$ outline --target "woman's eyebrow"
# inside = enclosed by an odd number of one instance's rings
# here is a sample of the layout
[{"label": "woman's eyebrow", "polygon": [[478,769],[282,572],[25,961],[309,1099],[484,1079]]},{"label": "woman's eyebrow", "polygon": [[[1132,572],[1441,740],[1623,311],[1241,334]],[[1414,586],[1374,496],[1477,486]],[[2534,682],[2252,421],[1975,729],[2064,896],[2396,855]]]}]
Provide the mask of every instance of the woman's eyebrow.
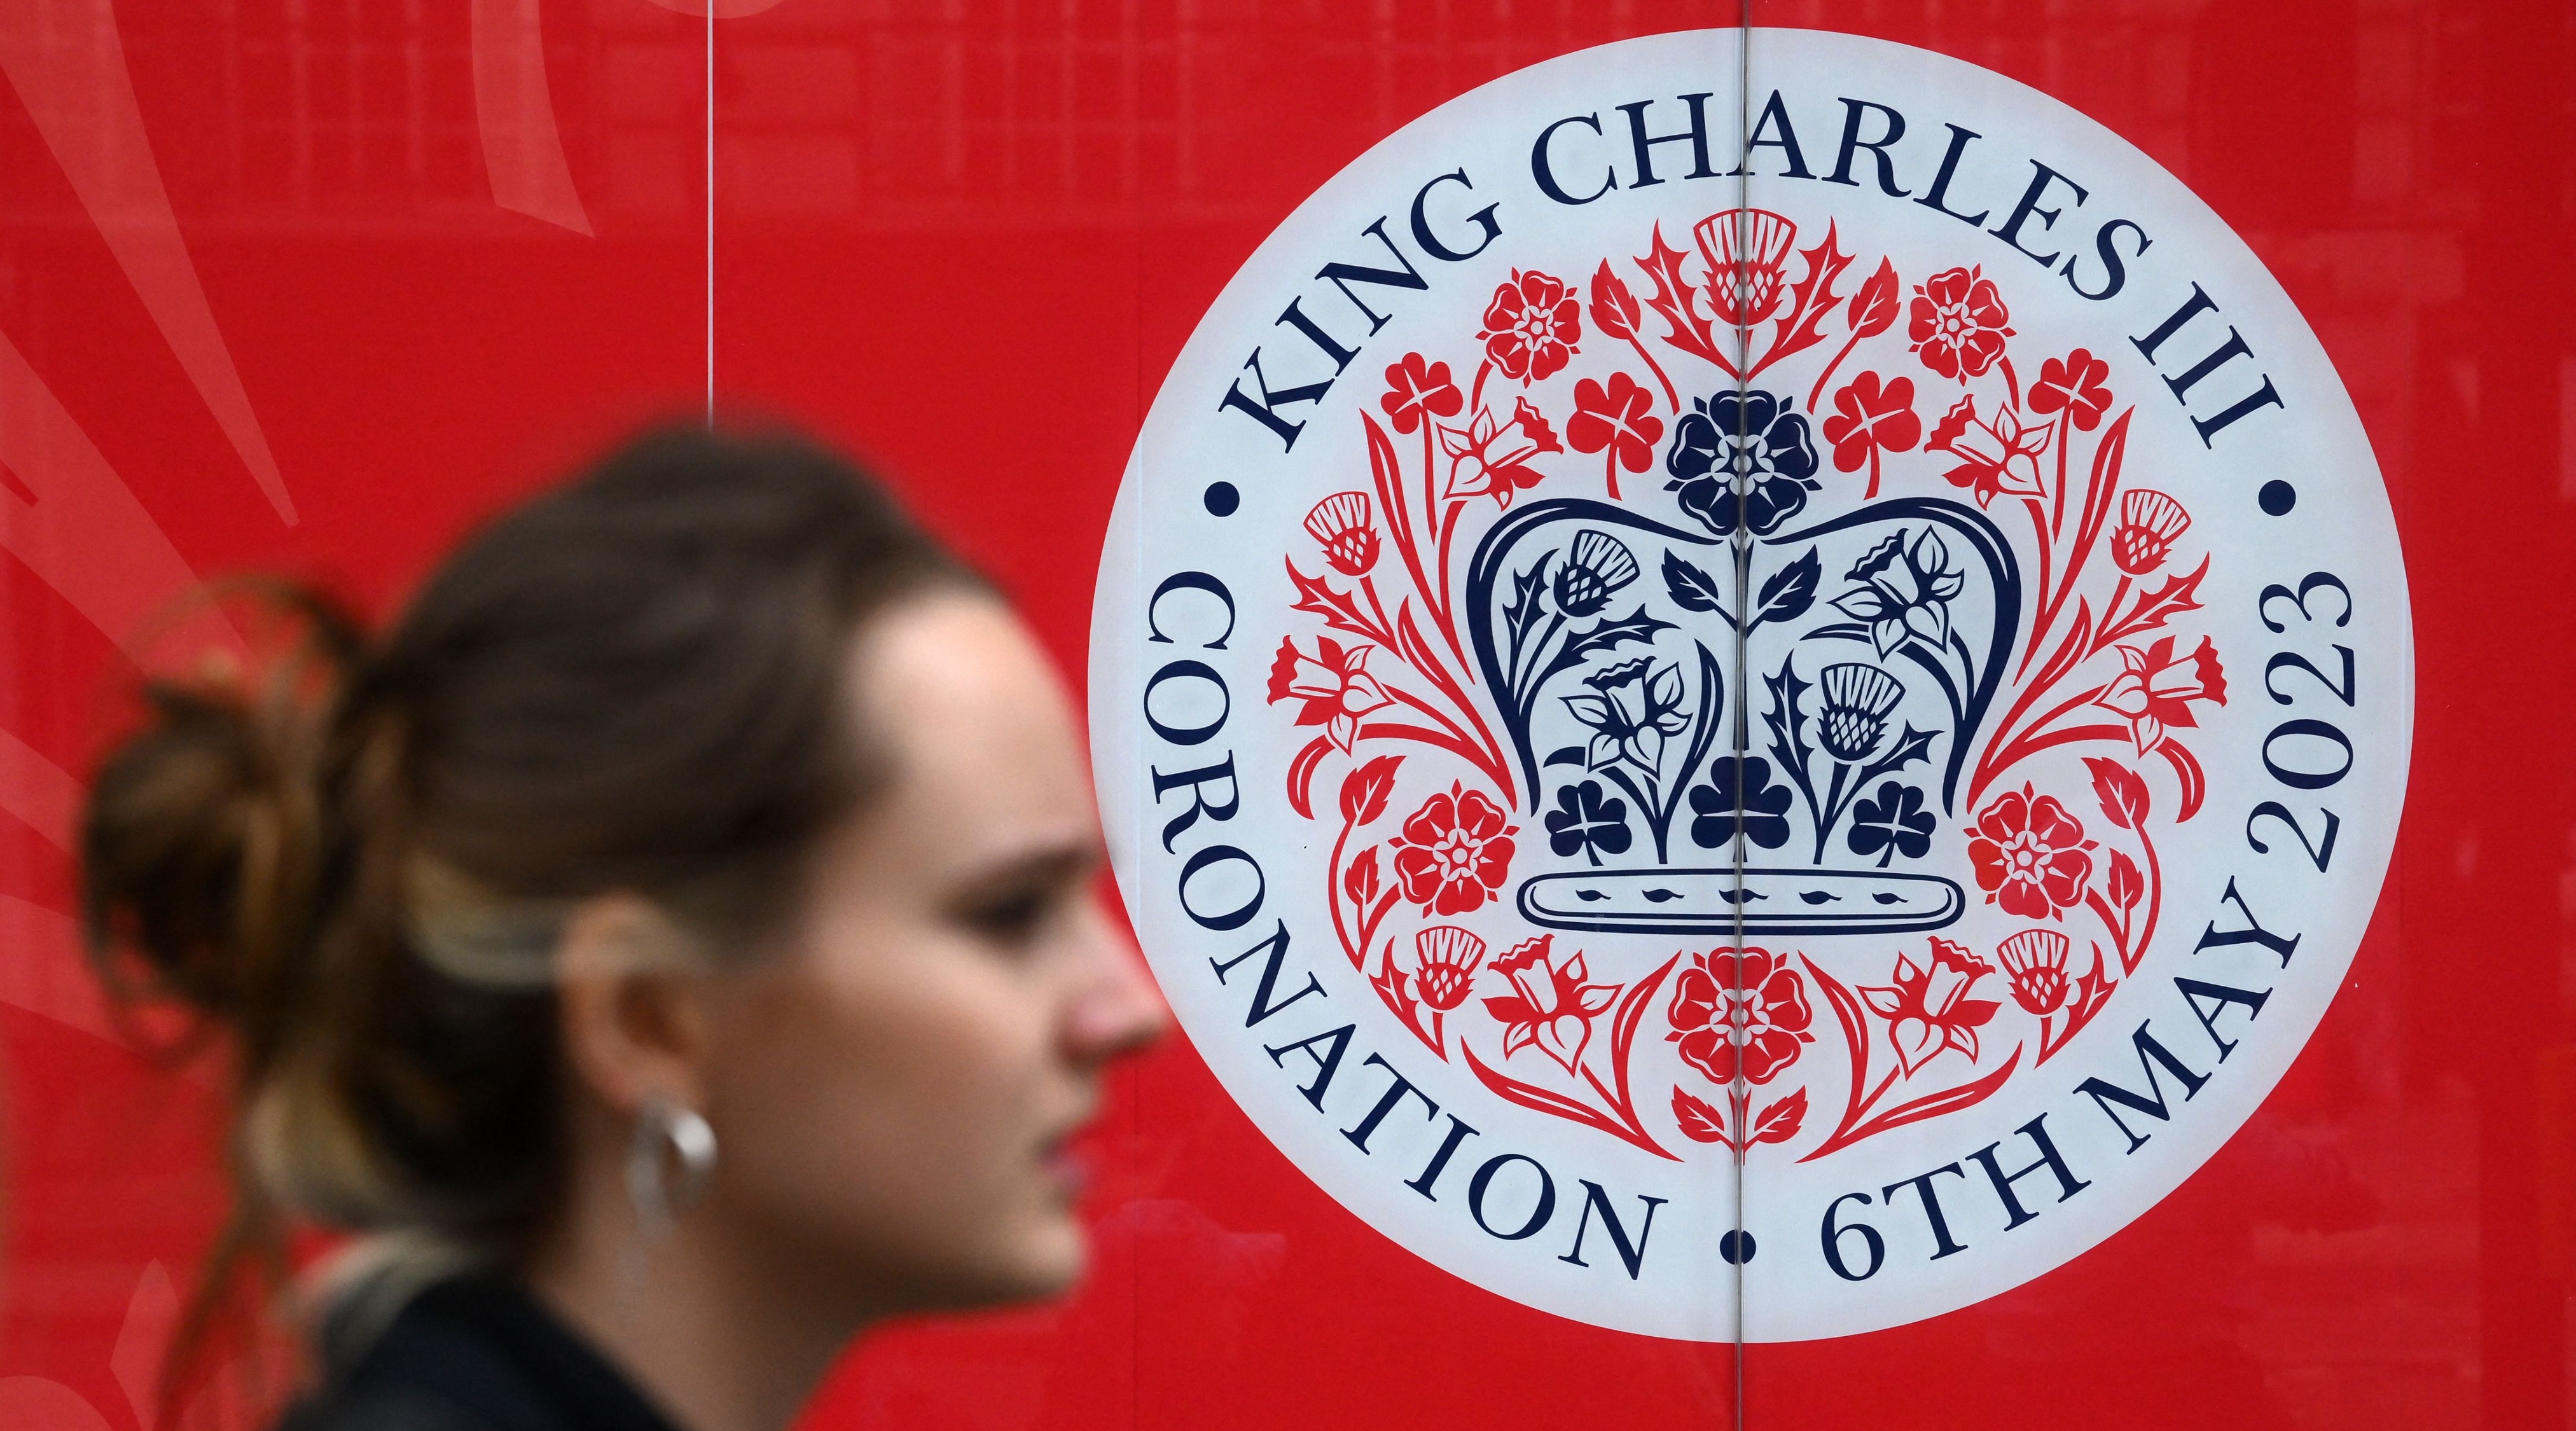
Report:
[{"label": "woman's eyebrow", "polygon": [[1070,835],[1018,849],[1006,851],[976,865],[966,881],[975,886],[998,885],[1023,881],[1051,882],[1084,877],[1099,865],[1101,857],[1097,842],[1078,836]]}]

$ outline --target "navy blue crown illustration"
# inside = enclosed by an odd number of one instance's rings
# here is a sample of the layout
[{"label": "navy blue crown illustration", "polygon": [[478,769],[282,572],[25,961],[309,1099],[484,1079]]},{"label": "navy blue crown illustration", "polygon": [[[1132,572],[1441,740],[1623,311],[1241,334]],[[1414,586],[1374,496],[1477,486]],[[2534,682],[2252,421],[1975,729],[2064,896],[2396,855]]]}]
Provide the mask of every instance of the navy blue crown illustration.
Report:
[{"label": "navy blue crown illustration", "polygon": [[1553,860],[1518,885],[1517,906],[1536,925],[1574,930],[1702,935],[1868,934],[1944,928],[1965,911],[1961,886],[1923,866],[1964,815],[1952,807],[2019,633],[2022,598],[2017,562],[1999,530],[1975,507],[1939,498],[1889,497],[1833,517],[1809,512],[1818,462],[1805,417],[1787,401],[1758,391],[1718,393],[1681,415],[1664,464],[1679,523],[1590,498],[1543,501],[1513,510],[1483,537],[1469,567],[1465,596],[1476,664],[1502,719]]}]

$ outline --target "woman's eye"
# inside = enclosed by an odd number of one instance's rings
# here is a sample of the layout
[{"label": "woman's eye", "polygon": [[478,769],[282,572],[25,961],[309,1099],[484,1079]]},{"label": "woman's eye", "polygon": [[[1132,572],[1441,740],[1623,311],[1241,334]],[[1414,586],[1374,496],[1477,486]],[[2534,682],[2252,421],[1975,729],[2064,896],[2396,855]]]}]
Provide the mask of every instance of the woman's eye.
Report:
[{"label": "woman's eye", "polygon": [[1006,942],[1024,942],[1035,934],[1050,913],[1054,900],[1048,891],[1032,890],[1017,892],[980,902],[968,911],[967,922],[982,933]]}]

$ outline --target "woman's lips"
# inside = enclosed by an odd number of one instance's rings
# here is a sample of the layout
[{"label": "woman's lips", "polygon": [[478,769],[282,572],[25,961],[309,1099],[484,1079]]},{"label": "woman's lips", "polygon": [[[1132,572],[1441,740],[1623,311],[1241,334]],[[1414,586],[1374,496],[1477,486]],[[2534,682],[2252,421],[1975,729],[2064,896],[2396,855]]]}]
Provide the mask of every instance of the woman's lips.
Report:
[{"label": "woman's lips", "polygon": [[1090,1160],[1073,1143],[1074,1134],[1067,1134],[1050,1143],[1042,1158],[1042,1165],[1061,1198],[1068,1203],[1077,1201],[1091,1182]]}]

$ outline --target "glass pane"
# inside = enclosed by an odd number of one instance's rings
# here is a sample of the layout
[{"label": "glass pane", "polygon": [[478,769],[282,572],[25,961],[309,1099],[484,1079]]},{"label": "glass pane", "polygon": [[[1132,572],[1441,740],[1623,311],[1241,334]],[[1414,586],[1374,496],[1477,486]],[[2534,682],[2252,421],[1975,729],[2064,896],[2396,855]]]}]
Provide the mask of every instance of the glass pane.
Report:
[{"label": "glass pane", "polygon": [[[1826,501],[1946,502],[1982,539],[1941,537],[1961,594],[1907,541],[1825,576],[1864,674],[1804,696],[1825,734],[1901,682],[1887,725],[1975,727],[1953,805],[1922,766],[1929,849],[1912,866],[1958,885],[1967,914],[1944,928],[1868,941],[1839,1020],[1884,1127],[1828,1156],[1749,1169],[1747,1215],[1766,1245],[1748,1280],[1747,1424],[1995,1423],[2554,1426],[2565,1418],[2562,1270],[2542,1250],[2556,1201],[2554,1052],[2567,1037],[2551,836],[2503,855],[2501,833],[2565,825],[2564,759],[2549,742],[2472,736],[2548,718],[2556,637],[2510,637],[2490,613],[2556,602],[2532,562],[2565,544],[2559,347],[2528,324],[2567,305],[2527,184],[2569,172],[2564,19],[2517,7],[2128,6],[2077,13],[1779,2],[1757,6],[1750,104],[1778,124],[1757,132],[1754,202],[1809,227],[1837,220],[1852,293],[1883,251],[1896,267],[1895,311],[1817,393]],[[1942,710],[1932,653],[1961,692],[2008,573],[1980,554],[1999,535],[2021,593],[2003,674],[1981,723]],[[2424,499],[2474,445],[2486,473],[2475,508]],[[2518,178],[2436,157],[2480,141],[2516,147]],[[1882,801],[1827,857],[1878,865],[1850,842],[1903,834]]]}]

